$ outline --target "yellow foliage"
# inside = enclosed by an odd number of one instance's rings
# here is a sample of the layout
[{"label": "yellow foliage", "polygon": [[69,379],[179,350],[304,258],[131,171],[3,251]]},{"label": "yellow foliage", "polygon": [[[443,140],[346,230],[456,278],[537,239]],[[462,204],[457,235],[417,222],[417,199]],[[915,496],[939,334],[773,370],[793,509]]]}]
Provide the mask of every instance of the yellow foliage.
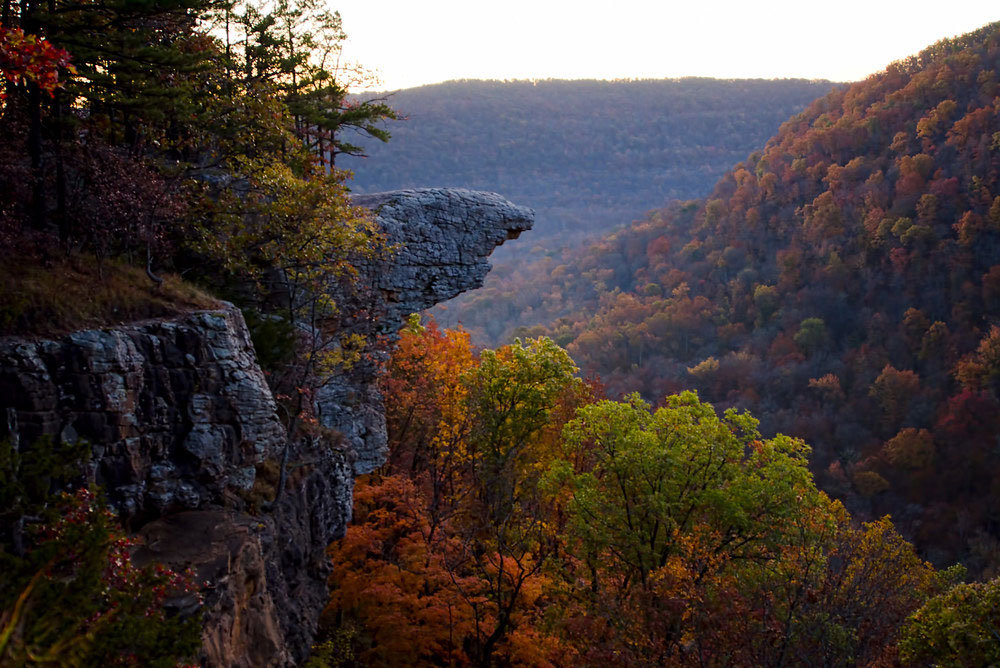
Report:
[{"label": "yellow foliage", "polygon": [[866,470],[856,472],[852,478],[853,484],[858,493],[865,497],[872,497],[889,489],[890,485],[888,481],[882,476],[876,472]]},{"label": "yellow foliage", "polygon": [[883,454],[892,465],[900,468],[915,469],[924,468],[933,462],[935,449],[931,433],[925,429],[905,428],[883,446]]}]

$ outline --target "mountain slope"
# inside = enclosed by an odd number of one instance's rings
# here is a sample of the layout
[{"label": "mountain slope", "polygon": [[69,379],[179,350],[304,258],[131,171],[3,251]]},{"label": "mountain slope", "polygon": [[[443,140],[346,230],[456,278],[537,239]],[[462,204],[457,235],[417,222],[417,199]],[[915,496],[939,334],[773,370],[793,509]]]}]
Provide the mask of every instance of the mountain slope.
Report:
[{"label": "mountain slope", "polygon": [[606,231],[672,199],[702,196],[728,167],[762,145],[784,120],[833,86],[826,81],[685,79],[630,81],[458,81],[399,91],[388,102],[409,120],[392,124],[390,143],[362,142],[371,160],[343,156],[338,164],[355,171],[354,191],[367,192],[426,186],[450,186],[495,191],[535,209],[537,222],[532,242],[549,247],[554,236],[564,244],[570,238]]},{"label": "mountain slope", "polygon": [[1000,448],[1000,311],[1000,23],[962,37],[943,41],[846,89],[833,91],[784,124],[765,148],[727,172],[705,201],[673,205],[599,242],[561,265],[521,269],[516,281],[497,289],[549,314],[551,304],[570,302],[574,311],[541,329],[554,335],[586,370],[601,373],[612,392],[638,387],[654,398],[683,387],[697,387],[709,401],[750,408],[768,429],[803,437],[815,446],[813,464],[827,489],[848,501],[857,514],[888,513],[937,562],[961,558],[977,573],[1000,567]]}]

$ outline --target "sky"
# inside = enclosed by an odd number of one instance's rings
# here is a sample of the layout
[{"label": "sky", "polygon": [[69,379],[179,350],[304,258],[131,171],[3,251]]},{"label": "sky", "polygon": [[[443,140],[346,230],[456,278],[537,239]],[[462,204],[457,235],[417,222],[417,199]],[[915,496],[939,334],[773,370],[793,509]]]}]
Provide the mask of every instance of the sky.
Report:
[{"label": "sky", "polygon": [[1000,2],[993,0],[643,0],[327,0],[340,12],[348,38],[342,57],[375,71],[382,81],[377,90],[395,90],[456,79],[530,79],[563,78],[631,79],[700,76],[723,78],[797,78],[857,81],[943,38],[963,34],[1000,19]]}]

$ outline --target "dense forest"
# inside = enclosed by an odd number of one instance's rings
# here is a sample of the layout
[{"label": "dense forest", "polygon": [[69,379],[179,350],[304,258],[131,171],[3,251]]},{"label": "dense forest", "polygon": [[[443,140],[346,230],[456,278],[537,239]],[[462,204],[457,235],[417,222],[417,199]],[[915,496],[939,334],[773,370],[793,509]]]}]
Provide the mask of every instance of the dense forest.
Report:
[{"label": "dense forest", "polygon": [[[295,438],[343,448],[343,437],[318,428],[312,398],[331,375],[360,361],[380,361],[390,456],[381,470],[357,480],[354,525],[330,548],[330,597],[309,666],[634,666],[989,665],[999,663],[1000,539],[997,511],[1000,325],[991,314],[1000,293],[999,120],[1000,24],[934,47],[854,86],[836,89],[788,121],[765,147],[722,176],[707,200],[672,204],[555,266],[538,264],[503,283],[543,323],[528,337],[493,350],[475,350],[470,335],[412,317],[390,358],[367,354],[366,337],[342,332],[336,287],[350,282],[358,263],[385,251],[371,215],[349,202],[345,156],[372,150],[349,133],[388,140],[382,121],[398,115],[378,97],[359,104],[346,95],[358,72],[339,70],[340,17],[312,0],[264,5],[191,0],[22,2],[3,3],[0,35],[0,335],[55,336],[234,300],[242,309],[284,424],[285,448],[239,506],[248,513],[270,513],[294,478],[287,456]],[[13,437],[8,414],[0,444],[0,666],[186,666],[199,650],[202,585],[190,573],[134,563],[137,542],[112,513],[87,469],[93,446],[68,433],[26,444]],[[423,168],[454,158],[458,139],[490,134],[470,120]],[[476,308],[508,321],[515,302],[494,292]],[[617,146],[595,160],[631,155],[626,122],[621,133],[595,133]],[[706,89],[728,107],[727,85],[690,79],[675,85]],[[748,83],[758,99],[774,86],[802,90],[825,83]],[[734,129],[718,115],[698,121],[691,127]],[[627,116],[632,97],[623,94],[615,107]]]},{"label": "dense forest", "polygon": [[[1000,328],[994,314],[1000,217],[998,90],[1000,24],[944,42],[847,88],[834,91],[788,121],[768,144],[725,174],[706,199],[675,203],[573,254],[522,266],[470,300],[501,337],[519,317],[541,323],[512,332],[524,337],[495,350],[474,351],[471,333],[413,319],[387,369],[385,384],[392,451],[384,470],[358,482],[355,526],[329,551],[337,567],[323,631],[351,665],[507,665],[790,666],[995,665],[1000,556],[997,505]],[[555,343],[566,347],[593,380],[579,382],[574,361]],[[965,572],[981,583],[955,584]]]},{"label": "dense forest", "polygon": [[466,332],[442,329],[413,317],[389,363],[384,383],[391,455],[382,470],[357,481],[354,521],[343,540],[332,545],[331,598],[321,625],[324,640],[315,656],[342,666],[868,666],[993,665],[1000,657],[994,638],[1000,583],[961,585],[962,567],[939,571],[918,556],[886,518],[858,525],[840,503],[818,489],[808,468],[809,445],[790,436],[763,437],[753,416],[728,409],[723,415],[688,391],[664,398],[655,408],[633,393],[620,401],[601,400],[602,386],[581,381],[570,355],[543,336],[476,353]]},{"label": "dense forest", "polygon": [[528,323],[519,333],[547,333],[570,351],[586,372],[599,374],[612,396],[639,389],[650,401],[689,387],[717,405],[745,407],[761,420],[765,433],[783,432],[804,438],[814,447],[811,463],[821,487],[845,501],[853,512],[872,519],[890,512],[897,526],[936,564],[963,561],[974,573],[992,576],[1000,565],[1000,507],[996,506],[998,472],[998,305],[1000,266],[1000,124],[997,105],[1000,47],[996,24],[970,35],[937,44],[850,87],[830,93],[793,118],[765,146],[729,171],[705,200],[674,203],[568,258],[538,261],[471,297],[468,307],[494,336],[511,336],[510,323]]},{"label": "dense forest", "polygon": [[[694,78],[677,80],[601,81],[458,81],[398,91],[388,98],[403,120],[388,124],[394,138],[388,143],[359,140],[369,158],[346,157],[337,164],[354,171],[352,191],[368,192],[425,186],[461,187],[495,192],[537,211],[532,244],[551,250],[579,238],[605,232],[670,201],[703,196],[728,168],[764,144],[782,122],[831,89],[831,82],[795,80],[719,80]],[[502,249],[501,258],[512,252],[522,259],[527,248]]]}]

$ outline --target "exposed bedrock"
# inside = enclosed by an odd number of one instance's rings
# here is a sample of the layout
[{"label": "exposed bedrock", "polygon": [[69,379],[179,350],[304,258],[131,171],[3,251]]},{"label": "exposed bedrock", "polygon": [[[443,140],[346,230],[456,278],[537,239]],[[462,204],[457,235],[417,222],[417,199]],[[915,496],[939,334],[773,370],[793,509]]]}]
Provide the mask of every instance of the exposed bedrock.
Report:
[{"label": "exposed bedrock", "polygon": [[383,330],[397,332],[404,317],[481,286],[490,268],[488,257],[496,247],[530,229],[535,216],[531,209],[515,205],[497,194],[459,189],[416,189],[354,196],[354,203],[372,209],[391,244],[398,244],[399,248],[388,260],[369,268],[368,279],[384,300]]},{"label": "exposed bedrock", "polygon": [[[206,618],[202,664],[221,667],[294,666],[307,655],[327,593],[327,544],[343,535],[351,515],[353,476],[381,466],[386,454],[385,420],[373,364],[363,362],[325,386],[316,399],[321,423],[343,435],[330,440],[308,439],[292,444],[289,484],[276,506],[263,512],[259,500],[263,479],[260,474],[279,459],[287,437],[274,400],[256,358],[240,311],[226,304],[218,309],[107,329],[82,331],[57,339],[0,338],[0,437],[10,437],[25,454],[43,437],[90,443],[92,455],[85,475],[102,486],[127,527],[144,538],[136,559],[162,561],[176,568],[191,568],[204,587]],[[393,251],[386,258],[360,266],[360,279],[340,296],[344,328],[373,337],[396,333],[407,315],[481,285],[489,267],[487,257],[497,245],[531,228],[533,213],[491,193],[428,188],[360,196],[354,202],[373,209]],[[178,600],[175,604],[183,610],[191,601]]]},{"label": "exposed bedrock", "polygon": [[[343,326],[373,336],[380,334],[396,335],[408,315],[423,310],[466,291],[481,287],[490,267],[488,257],[496,247],[532,228],[533,210],[513,204],[495,193],[436,188],[407,190],[355,196],[354,203],[372,209],[392,251],[385,258],[359,264],[359,277],[339,299],[345,315]],[[354,469],[358,475],[374,470],[384,462],[387,450],[382,400],[375,383],[374,366],[362,363],[346,376],[327,384],[317,395],[317,412],[322,425],[341,431],[355,454]]]}]

